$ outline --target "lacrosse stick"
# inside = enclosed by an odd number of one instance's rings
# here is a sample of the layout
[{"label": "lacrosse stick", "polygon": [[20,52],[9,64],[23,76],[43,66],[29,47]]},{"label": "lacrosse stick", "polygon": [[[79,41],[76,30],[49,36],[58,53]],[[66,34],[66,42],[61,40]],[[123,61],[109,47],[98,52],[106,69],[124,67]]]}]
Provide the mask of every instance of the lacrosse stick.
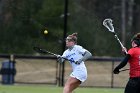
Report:
[{"label": "lacrosse stick", "polygon": [[131,69],[123,69],[118,72],[121,72],[126,71]]},{"label": "lacrosse stick", "polygon": [[55,56],[58,57],[58,55],[54,53],[48,51],[42,48],[38,47],[33,47],[34,50],[39,53],[46,54],[47,54],[47,53]]},{"label": "lacrosse stick", "polygon": [[[33,47],[34,50],[39,53],[46,54],[47,54],[47,53],[57,57],[61,56],[57,54],[56,54],[46,50],[47,49],[45,49],[38,47]],[[68,59],[64,57],[60,57],[71,62],[74,62],[75,64],[75,61]]]},{"label": "lacrosse stick", "polygon": [[110,18],[106,19],[103,21],[103,25],[111,32],[113,33],[116,39],[119,43],[127,55],[127,52],[125,48],[118,37],[115,31],[114,30],[113,24],[112,23],[112,19],[108,19]]},{"label": "lacrosse stick", "polygon": [[[131,69],[128,68],[120,70],[120,72],[129,70]],[[130,70],[135,70],[140,71],[140,69],[138,68],[134,68]]]},{"label": "lacrosse stick", "polygon": [[[129,70],[131,69],[128,68],[124,69],[118,71],[120,72]],[[135,70],[140,71],[140,69],[138,68],[134,68],[130,70],[132,70]]]}]

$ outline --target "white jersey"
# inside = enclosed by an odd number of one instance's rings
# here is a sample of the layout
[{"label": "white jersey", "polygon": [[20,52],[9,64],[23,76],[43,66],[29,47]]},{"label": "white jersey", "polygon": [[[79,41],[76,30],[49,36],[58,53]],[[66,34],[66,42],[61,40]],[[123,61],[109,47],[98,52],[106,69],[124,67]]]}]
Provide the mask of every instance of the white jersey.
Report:
[{"label": "white jersey", "polygon": [[72,72],[70,76],[76,78],[82,82],[86,80],[87,76],[87,70],[85,66],[84,62],[82,62],[79,64],[75,64],[75,62],[82,58],[84,54],[87,50],[82,47],[78,45],[74,45],[73,49],[72,50],[68,49],[65,51],[64,52],[62,56],[63,57],[68,58],[66,59],[72,60],[70,63],[72,67],[73,72]]}]

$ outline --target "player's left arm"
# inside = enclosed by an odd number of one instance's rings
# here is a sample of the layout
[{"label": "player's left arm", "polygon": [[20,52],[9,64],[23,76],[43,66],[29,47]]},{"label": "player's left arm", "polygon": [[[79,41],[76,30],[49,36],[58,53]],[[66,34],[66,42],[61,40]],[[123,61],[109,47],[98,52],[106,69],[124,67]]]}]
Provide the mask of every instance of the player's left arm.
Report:
[{"label": "player's left arm", "polygon": [[131,56],[130,54],[126,54],[125,58],[124,58],[120,64],[115,68],[113,72],[115,73],[113,74],[118,74],[120,72],[119,69],[123,68],[127,63]]},{"label": "player's left arm", "polygon": [[83,57],[76,62],[77,63],[79,64],[83,61],[85,61],[91,57],[92,57],[92,54],[87,50],[85,48],[83,53],[81,53]]},{"label": "player's left arm", "polygon": [[84,53],[82,58],[80,59],[83,61],[85,61],[91,57],[92,55],[87,49]]}]

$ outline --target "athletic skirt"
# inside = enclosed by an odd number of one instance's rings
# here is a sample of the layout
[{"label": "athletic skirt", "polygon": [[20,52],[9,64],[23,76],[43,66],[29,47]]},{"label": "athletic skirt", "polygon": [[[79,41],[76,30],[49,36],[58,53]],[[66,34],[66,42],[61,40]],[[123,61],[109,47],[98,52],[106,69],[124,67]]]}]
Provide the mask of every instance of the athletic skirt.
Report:
[{"label": "athletic skirt", "polygon": [[81,81],[82,82],[84,82],[87,78],[87,69],[84,67],[78,67],[74,69],[74,70],[70,75],[70,76],[75,78]]}]

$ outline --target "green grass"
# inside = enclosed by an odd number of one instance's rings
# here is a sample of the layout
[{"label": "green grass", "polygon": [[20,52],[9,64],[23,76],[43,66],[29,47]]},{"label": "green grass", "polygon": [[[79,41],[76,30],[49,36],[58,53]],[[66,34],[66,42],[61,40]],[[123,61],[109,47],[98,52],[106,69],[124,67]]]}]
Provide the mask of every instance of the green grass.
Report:
[{"label": "green grass", "polygon": [[[63,89],[62,87],[50,86],[46,86],[42,85],[44,86],[37,85],[31,86],[33,85],[28,86],[22,85],[0,85],[0,93],[62,93]],[[109,88],[80,88],[76,89],[74,93],[123,93],[123,89]]]}]

